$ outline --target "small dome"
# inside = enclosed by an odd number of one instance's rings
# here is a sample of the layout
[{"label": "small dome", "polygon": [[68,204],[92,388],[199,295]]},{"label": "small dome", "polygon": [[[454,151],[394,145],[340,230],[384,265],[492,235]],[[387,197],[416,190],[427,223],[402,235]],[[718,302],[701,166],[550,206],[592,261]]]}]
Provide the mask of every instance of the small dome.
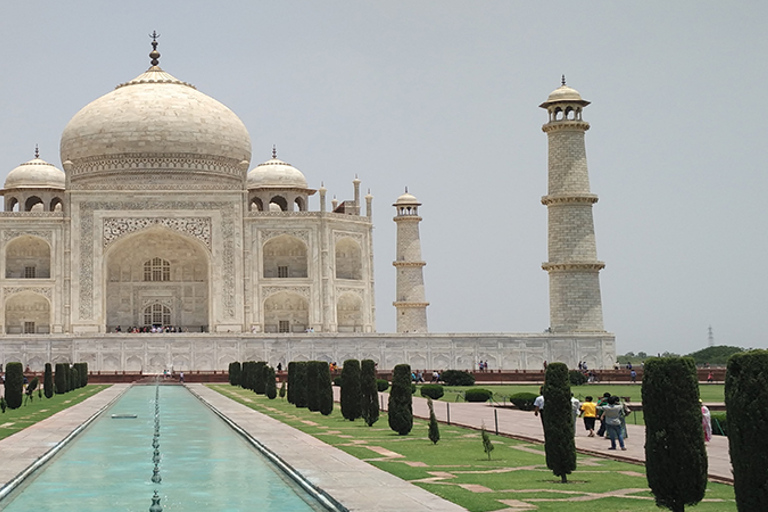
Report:
[{"label": "small dome", "polygon": [[416,197],[406,191],[405,193],[398,197],[396,201],[392,206],[407,205],[421,205],[421,204]]},{"label": "small dome", "polygon": [[260,164],[247,173],[247,189],[268,188],[293,189],[307,189],[308,185],[305,177],[301,171],[285,162],[274,157],[269,160]]},{"label": "small dome", "polygon": [[9,173],[5,182],[5,189],[21,189],[28,188],[41,189],[43,188],[65,190],[65,173],[53,165],[37,157],[18,166]]},{"label": "small dome", "polygon": [[546,101],[540,105],[543,109],[549,105],[554,103],[567,102],[576,103],[585,106],[591,103],[583,99],[578,91],[568,86],[563,83],[559,88],[550,93]]}]

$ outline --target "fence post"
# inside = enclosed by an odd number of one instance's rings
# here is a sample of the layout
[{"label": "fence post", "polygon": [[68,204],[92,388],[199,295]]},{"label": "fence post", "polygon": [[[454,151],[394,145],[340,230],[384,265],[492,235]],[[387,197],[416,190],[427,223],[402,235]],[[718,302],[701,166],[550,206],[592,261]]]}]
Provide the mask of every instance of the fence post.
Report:
[{"label": "fence post", "polygon": [[447,425],[451,426],[450,425],[450,403],[448,402],[446,402],[446,409],[447,421]]},{"label": "fence post", "polygon": [[499,435],[498,416],[497,412],[499,411],[495,408],[494,409],[495,428],[495,432],[497,436]]}]

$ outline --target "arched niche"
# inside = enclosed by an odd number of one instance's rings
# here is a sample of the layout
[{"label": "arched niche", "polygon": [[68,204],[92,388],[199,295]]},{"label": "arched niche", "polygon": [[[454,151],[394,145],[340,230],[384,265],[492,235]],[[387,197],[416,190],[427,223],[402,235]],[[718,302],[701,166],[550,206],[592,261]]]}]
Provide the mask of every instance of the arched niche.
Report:
[{"label": "arched niche", "polygon": [[254,197],[251,202],[250,205],[250,210],[253,211],[264,211],[264,207],[263,203],[261,199],[257,197]]},{"label": "arched niche", "polygon": [[[184,331],[199,332],[209,324],[210,276],[210,253],[198,240],[162,227],[153,227],[122,237],[110,246],[104,258],[106,284],[105,307],[107,332],[114,331],[118,325],[124,332],[133,327],[150,327],[154,325],[181,327]],[[147,316],[147,307],[159,309],[159,322],[155,322],[152,315]]]},{"label": "arched niche", "polygon": [[335,248],[335,257],[336,279],[345,279],[358,280],[362,279],[362,250],[358,242],[349,237],[344,237],[337,241]]},{"label": "arched niche", "polygon": [[30,196],[25,202],[24,211],[29,212],[41,212],[45,210],[45,205],[41,198],[34,196]]},{"label": "arched niche", "polygon": [[7,298],[5,302],[5,320],[6,332],[9,334],[50,334],[51,312],[50,304],[47,298],[40,294],[29,291],[25,291],[13,295]]},{"label": "arched niche", "polygon": [[49,211],[54,212],[61,212],[63,209],[63,203],[62,199],[58,197],[54,197],[50,202],[49,207]]},{"label": "arched niche", "polygon": [[305,332],[309,325],[309,305],[307,299],[296,293],[286,291],[282,291],[269,296],[264,302],[264,320],[265,332]]},{"label": "arched niche", "polygon": [[279,211],[284,211],[282,212],[288,211],[288,201],[283,197],[278,195],[270,198],[270,211],[274,211],[272,205],[276,205],[279,207]]},{"label": "arched niche", "polygon": [[14,196],[6,196],[4,199],[4,206],[5,211],[10,212],[18,212],[20,204],[18,199]]},{"label": "arched niche", "polygon": [[363,328],[363,301],[359,296],[353,293],[344,293],[338,298],[336,310],[337,310],[337,323],[339,332],[362,332]]},{"label": "arched niche", "polygon": [[19,279],[50,279],[51,263],[51,248],[45,240],[36,236],[24,235],[12,239],[6,246],[5,254],[6,262],[6,278]]},{"label": "arched niche", "polygon": [[288,235],[281,235],[267,241],[263,246],[263,278],[304,278],[308,277],[308,268],[307,247],[303,241],[295,237]]}]

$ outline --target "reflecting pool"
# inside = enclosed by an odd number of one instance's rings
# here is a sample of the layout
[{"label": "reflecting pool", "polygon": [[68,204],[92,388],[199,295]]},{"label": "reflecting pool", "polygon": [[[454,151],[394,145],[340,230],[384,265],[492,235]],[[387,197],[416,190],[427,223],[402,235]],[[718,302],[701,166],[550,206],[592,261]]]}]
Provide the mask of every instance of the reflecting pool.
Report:
[{"label": "reflecting pool", "polygon": [[[69,445],[0,504],[0,510],[9,512],[48,511],[148,511],[157,489],[163,511],[271,511],[290,512],[326,510],[294,482],[269,462],[250,444],[182,386],[133,386]],[[159,470],[161,483],[153,483],[156,393],[159,398]]]}]

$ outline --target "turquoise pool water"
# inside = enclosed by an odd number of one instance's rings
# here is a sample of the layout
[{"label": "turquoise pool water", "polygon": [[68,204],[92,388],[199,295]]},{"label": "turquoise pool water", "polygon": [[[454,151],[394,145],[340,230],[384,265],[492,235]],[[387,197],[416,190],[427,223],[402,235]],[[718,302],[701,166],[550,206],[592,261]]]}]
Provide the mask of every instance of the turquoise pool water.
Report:
[{"label": "turquoise pool water", "polygon": [[[155,489],[161,498],[160,503],[164,511],[265,511],[300,512],[325,509],[292,481],[264,459],[262,455],[182,386],[159,386],[160,435],[159,439],[161,484],[151,482],[154,467],[152,442],[155,429],[155,386],[134,386],[63,450],[6,500],[0,503],[0,510],[8,512],[48,511],[119,512],[148,512]],[[137,418],[112,419],[112,415],[133,415]]]}]

